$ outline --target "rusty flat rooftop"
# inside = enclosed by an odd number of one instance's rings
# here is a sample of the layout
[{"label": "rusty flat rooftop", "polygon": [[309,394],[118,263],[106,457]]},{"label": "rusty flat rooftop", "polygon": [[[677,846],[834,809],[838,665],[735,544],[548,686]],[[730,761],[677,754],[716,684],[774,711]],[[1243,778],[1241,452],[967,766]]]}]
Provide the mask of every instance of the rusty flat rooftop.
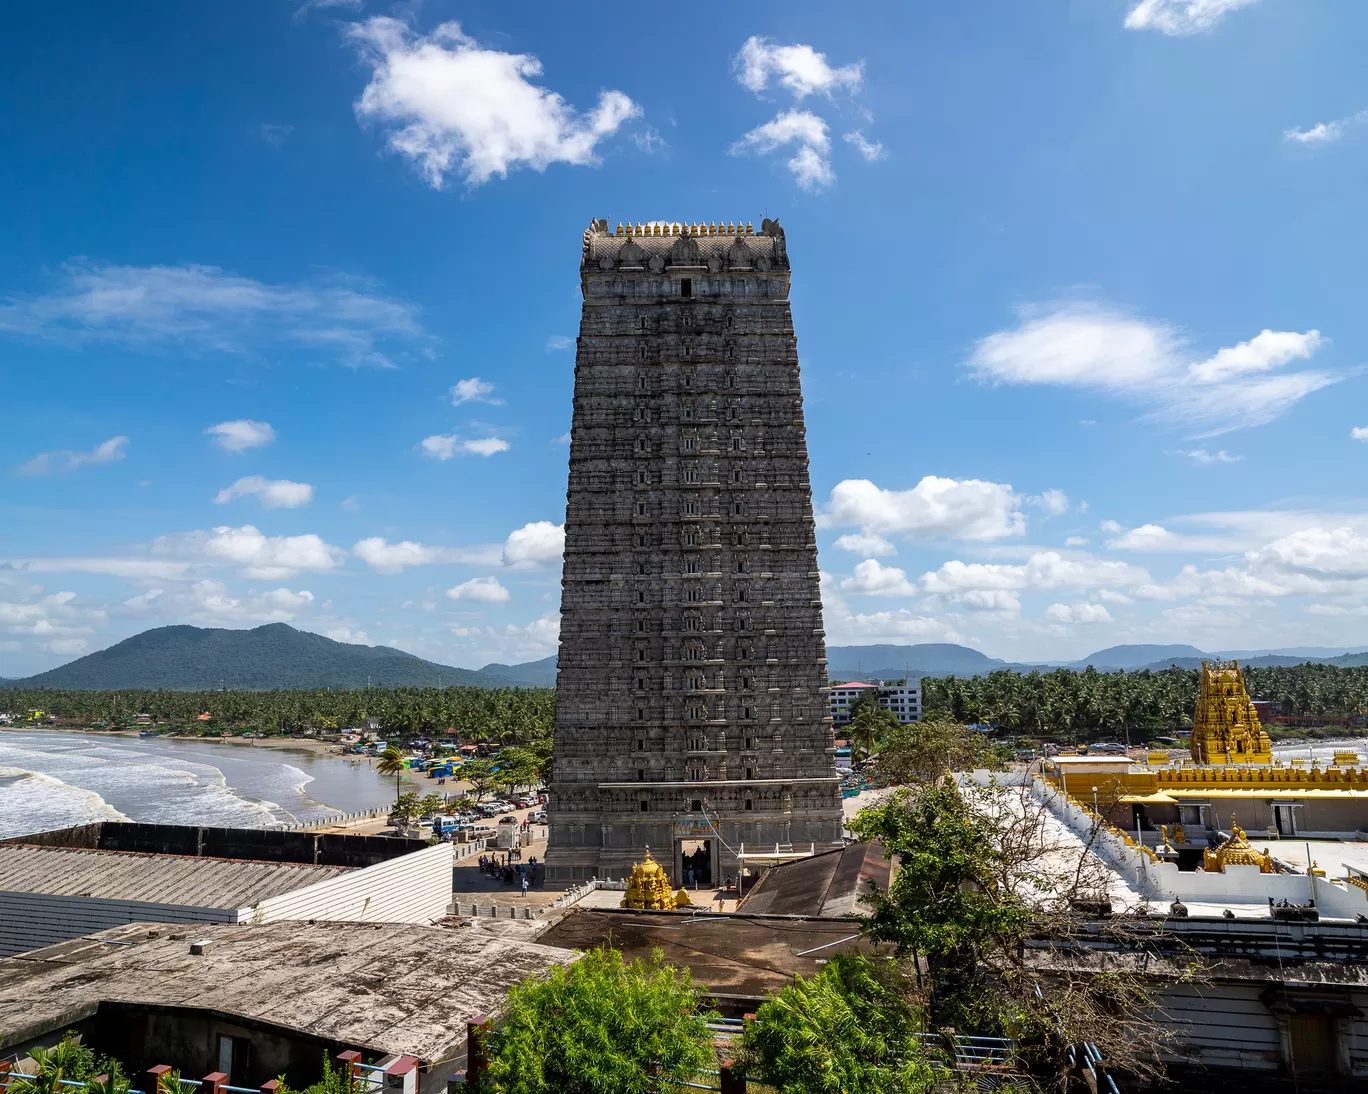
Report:
[{"label": "rusty flat rooftop", "polygon": [[865,907],[858,898],[868,892],[871,881],[886,889],[891,875],[891,863],[884,856],[881,844],[858,842],[846,846],[769,868],[746,895],[740,910],[751,914],[819,916],[828,918],[866,914]]},{"label": "rusty flat rooftop", "polygon": [[[552,946],[506,940],[483,932],[388,924],[280,922],[256,925],[194,925],[137,924],[120,927],[0,961],[0,1057],[11,1046],[74,1025],[108,1003],[210,1010],[349,1045],[365,1052],[410,1054],[424,1061],[438,1060],[463,1044],[469,1018],[500,1012],[510,988],[528,977],[574,960],[577,955]],[[191,953],[192,942],[209,942],[203,954]]]},{"label": "rusty flat rooftop", "polygon": [[654,949],[662,950],[667,963],[688,967],[695,980],[715,995],[759,999],[779,993],[797,975],[814,976],[831,955],[869,949],[860,938],[858,920],[670,912],[637,912],[575,908],[537,938],[542,944],[584,950],[606,944],[623,951],[625,958],[648,958]]}]

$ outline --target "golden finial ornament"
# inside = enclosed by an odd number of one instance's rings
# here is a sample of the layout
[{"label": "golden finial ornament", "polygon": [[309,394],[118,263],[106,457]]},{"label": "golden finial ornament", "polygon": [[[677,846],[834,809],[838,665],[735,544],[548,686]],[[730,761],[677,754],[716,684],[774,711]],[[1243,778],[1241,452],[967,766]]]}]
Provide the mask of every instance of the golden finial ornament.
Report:
[{"label": "golden finial ornament", "polygon": [[653,858],[647,846],[643,861],[633,865],[621,907],[639,910],[676,910],[677,900],[665,871]]}]

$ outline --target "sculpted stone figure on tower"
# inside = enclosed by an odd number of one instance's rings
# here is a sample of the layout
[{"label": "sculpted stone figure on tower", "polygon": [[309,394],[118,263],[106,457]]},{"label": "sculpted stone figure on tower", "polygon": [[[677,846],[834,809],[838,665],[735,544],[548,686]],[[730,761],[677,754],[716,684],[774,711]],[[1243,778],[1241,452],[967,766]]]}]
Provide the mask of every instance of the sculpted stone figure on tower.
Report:
[{"label": "sculpted stone figure on tower", "polygon": [[584,301],[575,371],[553,773],[547,814],[551,833],[546,865],[552,879],[625,878],[647,845],[669,851],[659,860],[676,884],[713,885],[738,872],[740,845],[826,849],[841,844],[842,811],[829,708],[816,550],[797,354],[788,297],[790,273],[783,228],[765,220],[759,234],[741,222],[610,225],[596,219],[583,236],[581,279]]},{"label": "sculpted stone figure on tower", "polygon": [[1271,764],[1271,739],[1260,725],[1257,714],[1248,694],[1238,662],[1216,660],[1202,662],[1202,677],[1191,737],[1191,753],[1197,764]]}]

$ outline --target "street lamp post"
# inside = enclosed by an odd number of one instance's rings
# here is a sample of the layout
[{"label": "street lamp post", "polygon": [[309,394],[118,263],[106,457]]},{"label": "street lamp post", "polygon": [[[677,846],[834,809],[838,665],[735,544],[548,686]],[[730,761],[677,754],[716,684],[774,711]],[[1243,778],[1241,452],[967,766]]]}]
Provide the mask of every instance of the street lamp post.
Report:
[{"label": "street lamp post", "polygon": [[1091,787],[1094,801],[1094,813],[1100,822],[1100,813],[1098,807],[1098,787],[1095,785]]}]

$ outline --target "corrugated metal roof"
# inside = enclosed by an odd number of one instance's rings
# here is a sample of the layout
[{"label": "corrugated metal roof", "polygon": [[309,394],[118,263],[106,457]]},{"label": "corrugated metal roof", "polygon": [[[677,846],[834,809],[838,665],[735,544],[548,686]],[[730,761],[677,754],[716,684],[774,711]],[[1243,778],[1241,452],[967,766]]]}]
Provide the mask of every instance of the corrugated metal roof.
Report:
[{"label": "corrugated metal roof", "polygon": [[346,873],[345,868],[310,865],[18,845],[0,845],[0,891],[5,891],[221,908],[246,908],[263,899],[288,892]]}]

